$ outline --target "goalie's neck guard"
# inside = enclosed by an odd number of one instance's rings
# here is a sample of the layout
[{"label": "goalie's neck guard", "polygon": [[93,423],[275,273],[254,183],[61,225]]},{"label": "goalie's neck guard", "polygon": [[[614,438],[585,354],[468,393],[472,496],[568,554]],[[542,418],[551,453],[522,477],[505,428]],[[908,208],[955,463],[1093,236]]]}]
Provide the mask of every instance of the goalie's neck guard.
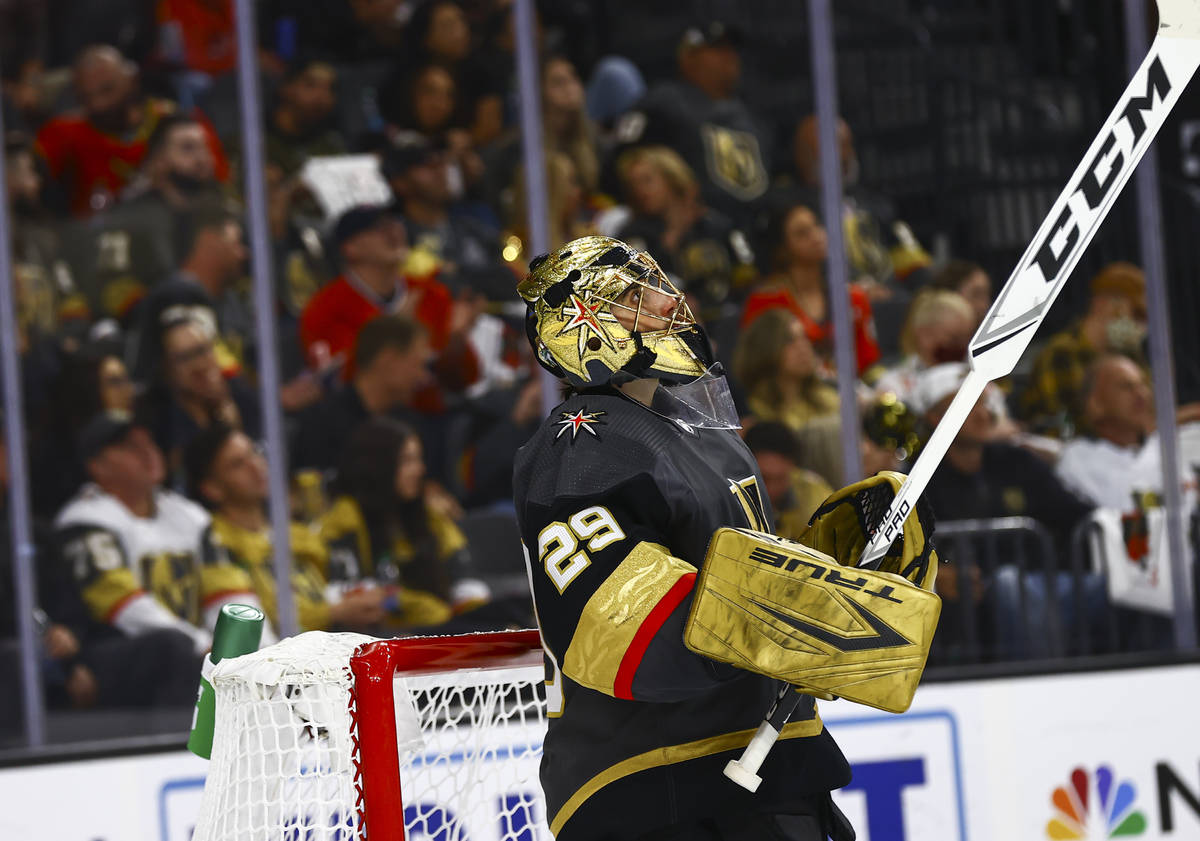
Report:
[{"label": "goalie's neck guard", "polygon": [[688,431],[700,429],[736,430],[741,428],[740,420],[723,370],[719,364],[715,364],[699,377],[689,382],[676,385],[658,385],[652,395],[649,404],[641,404],[650,411],[678,425]]}]

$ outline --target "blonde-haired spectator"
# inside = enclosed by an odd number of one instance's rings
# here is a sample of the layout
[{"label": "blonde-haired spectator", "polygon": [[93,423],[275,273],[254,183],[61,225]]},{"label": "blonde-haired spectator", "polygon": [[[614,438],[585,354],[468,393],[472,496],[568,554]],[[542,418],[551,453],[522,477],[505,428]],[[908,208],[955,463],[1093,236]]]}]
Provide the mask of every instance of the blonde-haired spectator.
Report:
[{"label": "blonde-haired spectator", "polygon": [[655,175],[662,179],[670,193],[678,197],[685,197],[698,201],[699,185],[694,173],[679,154],[667,146],[645,146],[632,149],[622,154],[617,163],[617,171],[623,186],[636,209],[649,209],[647,205],[656,206],[662,200],[659,196],[659,185],[650,183]]},{"label": "blonde-haired spectator", "polygon": [[[911,402],[916,384],[923,373],[932,367],[947,363],[962,363],[966,358],[970,341],[977,326],[976,314],[970,302],[960,293],[943,288],[925,288],[915,297],[911,304],[900,339],[901,349],[906,355],[902,362],[882,375],[874,385],[875,394],[881,396],[890,393],[903,402]],[[998,383],[989,383],[984,392],[984,401],[994,420],[994,433],[998,440],[1016,440],[1021,434],[1008,409],[1006,394]],[[1042,448],[1043,442],[1030,439],[1025,442],[1036,450]]]},{"label": "blonde-haired spectator", "polygon": [[654,145],[629,149],[617,161],[617,172],[622,185],[624,198],[632,213],[614,232],[617,237],[654,255],[664,270],[674,275],[699,307],[702,318],[710,321],[722,315],[721,307],[736,289],[746,286],[755,276],[754,257],[745,235],[724,215],[705,206],[701,197],[701,186],[694,172],[679,153],[665,146]]},{"label": "blonde-haired spectator", "polygon": [[875,385],[876,393],[892,392],[902,401],[908,400],[921,372],[938,363],[962,361],[975,328],[975,316],[970,304],[960,293],[946,289],[924,289],[916,296],[910,305],[900,337],[900,346],[905,358],[897,365],[884,372]]},{"label": "blonde-haired spectator", "polygon": [[950,290],[960,293],[972,307],[976,317],[976,325],[981,323],[993,301],[993,288],[991,278],[983,267],[975,262],[959,259],[950,259],[936,271],[930,281],[928,288]]},{"label": "blonde-haired spectator", "polygon": [[[574,159],[561,152],[547,151],[545,158],[547,203],[548,207],[548,239],[552,247],[595,232],[586,207],[584,189]],[[528,242],[527,220],[528,216],[525,186],[525,167],[518,167],[512,187],[511,229],[523,244]]]}]

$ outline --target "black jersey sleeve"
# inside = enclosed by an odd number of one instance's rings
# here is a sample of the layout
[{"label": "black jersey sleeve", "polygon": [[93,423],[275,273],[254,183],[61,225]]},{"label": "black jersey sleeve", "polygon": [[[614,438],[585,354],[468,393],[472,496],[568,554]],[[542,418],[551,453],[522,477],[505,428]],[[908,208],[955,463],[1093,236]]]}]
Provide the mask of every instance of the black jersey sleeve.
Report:
[{"label": "black jersey sleeve", "polygon": [[677,701],[697,695],[736,675],[737,671],[689,651],[683,644],[683,627],[692,599],[697,568],[672,552],[667,535],[668,508],[650,477],[643,473],[596,496],[559,498],[548,506],[528,506],[523,524],[539,621],[546,646],[565,676],[576,684],[616,698],[658,702]]}]

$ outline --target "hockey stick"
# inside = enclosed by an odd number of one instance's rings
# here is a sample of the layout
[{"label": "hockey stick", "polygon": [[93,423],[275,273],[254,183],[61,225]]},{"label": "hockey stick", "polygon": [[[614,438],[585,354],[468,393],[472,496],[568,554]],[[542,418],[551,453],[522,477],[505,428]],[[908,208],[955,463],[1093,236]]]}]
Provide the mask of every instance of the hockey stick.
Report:
[{"label": "hockey stick", "polygon": [[[1147,55],[983,320],[969,347],[970,370],[866,548],[859,566],[876,566],[902,530],[903,523],[988,383],[1011,373],[1107,213],[1200,64],[1200,0],[1158,0],[1159,29]],[[728,763],[724,774],[752,792],[762,780],[756,773],[800,699],[793,686],[785,685],[741,757]]]}]

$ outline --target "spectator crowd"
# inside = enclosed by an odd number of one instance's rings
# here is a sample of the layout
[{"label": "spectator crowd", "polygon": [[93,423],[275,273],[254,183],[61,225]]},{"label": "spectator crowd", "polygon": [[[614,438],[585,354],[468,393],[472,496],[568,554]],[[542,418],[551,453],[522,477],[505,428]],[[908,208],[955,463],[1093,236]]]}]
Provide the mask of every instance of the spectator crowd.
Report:
[{"label": "spectator crowd", "polygon": [[[59,20],[35,0],[0,8],[6,169],[35,532],[45,681],[53,704],[75,708],[187,704],[221,604],[255,602],[277,621],[257,366],[260,353],[277,354],[288,447],[291,578],[301,629],[350,629],[379,634],[468,631],[533,623],[528,596],[498,584],[494,523],[510,511],[512,456],[544,417],[541,380],[527,344],[515,285],[531,259],[516,87],[511,6],[502,0],[266,0],[258,5],[270,253],[278,347],[260,348],[249,288],[231,0],[105,2],[106,14]],[[795,537],[830,490],[854,480],[841,463],[838,395],[815,118],[800,113],[786,126],[768,123],[740,97],[743,34],[732,22],[680,20],[673,76],[648,79],[630,59],[575,49],[573,10],[543,3],[539,23],[541,105],[551,246],[584,234],[609,234],[650,252],[687,294],[729,375],[781,534]],[[1127,523],[1162,503],[1146,346],[1145,278],[1136,266],[1117,262],[1091,278],[1089,306],[1063,331],[1039,341],[1029,366],[985,392],[950,449],[927,494],[940,521],[1026,516],[1045,527],[1063,558],[1098,508],[1120,511]],[[907,469],[962,380],[968,344],[992,301],[993,281],[970,257],[934,261],[896,207],[861,171],[850,125],[836,127],[845,193],[842,206],[856,370],[864,469]],[[1004,587],[966,562],[943,567],[942,596],[1005,611]],[[1194,497],[1200,406],[1180,407],[1182,475]],[[0,539],[0,637],[14,635],[10,542]]]}]

